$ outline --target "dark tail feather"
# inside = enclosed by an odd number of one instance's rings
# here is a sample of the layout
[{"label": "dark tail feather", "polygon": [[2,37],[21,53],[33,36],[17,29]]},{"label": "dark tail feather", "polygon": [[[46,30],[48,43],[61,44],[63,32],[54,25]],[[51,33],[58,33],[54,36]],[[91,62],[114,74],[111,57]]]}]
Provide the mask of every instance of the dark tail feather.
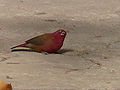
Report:
[{"label": "dark tail feather", "polygon": [[25,46],[29,43],[25,43],[18,45],[11,48],[12,49],[19,47],[27,47]]}]

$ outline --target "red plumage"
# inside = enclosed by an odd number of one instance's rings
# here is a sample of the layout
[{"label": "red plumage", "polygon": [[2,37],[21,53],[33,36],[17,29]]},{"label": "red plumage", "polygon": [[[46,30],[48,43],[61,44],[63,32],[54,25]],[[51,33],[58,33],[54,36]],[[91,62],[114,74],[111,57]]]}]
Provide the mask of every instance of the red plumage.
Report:
[{"label": "red plumage", "polygon": [[32,49],[36,51],[42,52],[46,52],[51,53],[58,51],[62,46],[66,35],[67,34],[65,30],[60,29],[60,30],[55,31],[57,32],[43,34],[39,36],[33,38],[26,41],[25,42],[25,43],[15,46],[10,49],[13,49],[19,47],[24,47]]}]

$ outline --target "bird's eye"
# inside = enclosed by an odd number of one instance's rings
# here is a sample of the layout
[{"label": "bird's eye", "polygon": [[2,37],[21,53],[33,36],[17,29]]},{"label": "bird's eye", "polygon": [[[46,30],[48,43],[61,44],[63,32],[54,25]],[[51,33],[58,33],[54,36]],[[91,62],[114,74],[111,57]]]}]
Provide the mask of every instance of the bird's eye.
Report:
[{"label": "bird's eye", "polygon": [[65,36],[65,32],[61,32],[62,37],[64,34]]}]

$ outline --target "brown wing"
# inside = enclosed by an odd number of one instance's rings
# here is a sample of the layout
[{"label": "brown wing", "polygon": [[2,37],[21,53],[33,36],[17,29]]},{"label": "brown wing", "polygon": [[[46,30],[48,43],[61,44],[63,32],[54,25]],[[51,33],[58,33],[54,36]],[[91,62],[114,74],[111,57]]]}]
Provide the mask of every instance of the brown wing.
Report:
[{"label": "brown wing", "polygon": [[30,43],[36,45],[44,45],[44,43],[50,39],[50,34],[44,34],[33,38],[26,41],[26,43]]}]

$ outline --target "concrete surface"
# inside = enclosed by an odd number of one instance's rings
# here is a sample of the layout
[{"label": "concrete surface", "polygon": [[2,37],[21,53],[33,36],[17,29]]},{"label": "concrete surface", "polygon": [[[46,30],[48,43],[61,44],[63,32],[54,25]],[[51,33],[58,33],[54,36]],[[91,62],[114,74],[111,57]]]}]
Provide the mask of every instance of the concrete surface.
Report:
[{"label": "concrete surface", "polygon": [[[120,39],[120,0],[0,0],[0,60],[0,79],[5,81],[11,83],[14,89],[12,90],[73,90],[120,90]],[[69,32],[65,40],[64,45],[58,54],[52,54],[46,55],[39,53],[35,52],[21,51],[11,52],[10,48],[15,45],[22,43],[27,40],[33,37],[47,32],[51,32],[55,31],[61,28],[67,30]]]}]

